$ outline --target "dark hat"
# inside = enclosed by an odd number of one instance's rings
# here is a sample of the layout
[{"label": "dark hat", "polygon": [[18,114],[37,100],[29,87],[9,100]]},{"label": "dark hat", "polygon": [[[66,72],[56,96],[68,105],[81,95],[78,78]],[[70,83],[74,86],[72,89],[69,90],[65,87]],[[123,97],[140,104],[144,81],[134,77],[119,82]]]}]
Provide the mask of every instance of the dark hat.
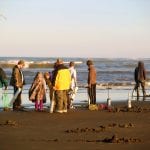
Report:
[{"label": "dark hat", "polygon": [[93,61],[92,60],[88,60],[87,63],[87,65],[93,65]]}]

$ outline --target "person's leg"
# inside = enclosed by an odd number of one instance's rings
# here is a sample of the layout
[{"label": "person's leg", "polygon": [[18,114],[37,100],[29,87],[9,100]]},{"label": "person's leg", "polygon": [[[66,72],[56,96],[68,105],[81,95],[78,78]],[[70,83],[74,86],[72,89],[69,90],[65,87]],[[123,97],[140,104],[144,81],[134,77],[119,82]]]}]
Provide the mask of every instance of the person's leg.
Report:
[{"label": "person's leg", "polygon": [[[21,95],[22,91],[20,91],[20,92],[16,98],[13,104],[13,109],[17,109],[15,110],[19,109],[17,110],[21,109]],[[18,93],[19,88],[18,87],[14,87],[14,95],[15,95],[17,91]]]},{"label": "person's leg", "polygon": [[39,108],[42,112],[43,108],[43,100],[40,100],[39,103]]},{"label": "person's leg", "polygon": [[94,84],[93,87],[93,103],[96,104],[96,84]]},{"label": "person's leg", "polygon": [[35,110],[38,110],[38,100],[36,100],[35,103]]},{"label": "person's leg", "polygon": [[67,97],[67,108],[70,109],[71,105],[71,97],[72,91],[71,90],[73,89],[69,89]]},{"label": "person's leg", "polygon": [[56,103],[55,96],[55,92],[52,88],[52,90],[50,94],[50,111],[49,109],[50,113],[53,113],[55,110]]},{"label": "person's leg", "polygon": [[94,97],[93,92],[94,92],[93,89],[93,85],[92,83],[90,90],[91,88],[91,93],[90,91],[91,97],[90,95],[91,99],[91,104],[94,104],[94,99],[93,95]]},{"label": "person's leg", "polygon": [[139,91],[140,83],[138,82],[136,82],[136,88],[137,96],[137,100],[139,100]]},{"label": "person's leg", "polygon": [[[13,109],[17,109],[17,100],[16,98],[13,104]],[[17,91],[18,89],[15,85],[14,88],[14,96]]]},{"label": "person's leg", "polygon": [[68,90],[63,90],[63,112],[67,112],[67,104],[68,94]]},{"label": "person's leg", "polygon": [[55,92],[56,104],[56,112],[62,113],[63,111],[63,91],[62,90],[58,90]]},{"label": "person's leg", "polygon": [[90,100],[90,104],[92,104],[92,88],[90,87],[88,87],[88,93]]},{"label": "person's leg", "polygon": [[91,102],[92,104],[96,104],[96,84],[92,84],[91,87]]},{"label": "person's leg", "polygon": [[143,100],[145,100],[146,95],[145,86],[145,82],[142,82],[141,84],[143,95]]},{"label": "person's leg", "polygon": [[17,103],[17,107],[20,108],[21,106],[21,93],[23,92],[20,92],[17,97],[16,99]]}]

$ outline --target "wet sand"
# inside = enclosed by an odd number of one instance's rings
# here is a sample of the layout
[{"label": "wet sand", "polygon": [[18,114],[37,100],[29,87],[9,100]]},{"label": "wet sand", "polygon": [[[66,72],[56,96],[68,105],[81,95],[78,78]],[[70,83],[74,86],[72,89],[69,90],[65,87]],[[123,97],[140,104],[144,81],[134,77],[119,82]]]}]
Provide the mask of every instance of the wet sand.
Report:
[{"label": "wet sand", "polygon": [[118,103],[114,104],[114,108],[111,110],[105,110],[91,111],[86,108],[78,108],[71,110],[64,114],[58,114],[56,113],[50,114],[47,109],[43,112],[36,112],[32,110],[20,111],[19,112],[13,111],[4,111],[0,112],[0,150],[10,150],[8,149],[17,150],[46,150],[50,149],[52,150],[59,149],[63,150],[72,149],[76,150],[79,149],[89,149],[93,150],[98,149],[124,150],[128,149],[128,150],[132,149],[141,150],[141,149],[148,150],[150,146],[150,102],[134,102],[133,108],[128,110],[125,106],[125,104],[120,104]]}]

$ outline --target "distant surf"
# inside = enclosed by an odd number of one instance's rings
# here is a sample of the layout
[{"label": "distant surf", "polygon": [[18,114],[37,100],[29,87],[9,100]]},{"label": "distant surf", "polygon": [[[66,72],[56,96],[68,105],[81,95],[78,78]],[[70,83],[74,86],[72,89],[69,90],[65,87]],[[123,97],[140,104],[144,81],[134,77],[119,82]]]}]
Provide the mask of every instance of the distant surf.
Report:
[{"label": "distant surf", "polygon": [[[150,58],[143,59],[113,58],[89,58],[92,59],[93,60],[95,67],[97,71],[97,88],[100,89],[105,89],[109,86],[111,86],[111,88],[115,88],[117,89],[121,88],[124,89],[128,88],[129,89],[133,87],[134,87],[135,82],[134,81],[134,70],[137,65],[138,61],[140,60],[144,61],[145,66],[147,73],[147,87],[149,87],[150,83]],[[21,59],[25,60],[25,68],[23,71],[25,75],[26,85],[30,86],[36,73],[39,71],[44,72],[50,72],[53,70],[53,66],[56,61],[57,57],[19,57],[21,58],[13,57],[0,57],[0,66],[6,71],[8,78],[9,81],[10,79],[11,74],[12,70],[12,67],[16,64],[17,64],[18,60]],[[88,58],[81,58],[75,57],[73,58],[62,58],[64,62],[65,65],[68,66],[70,61],[74,61],[76,65],[75,67],[77,71],[77,75],[78,85],[79,87],[83,88],[87,86],[87,81],[88,69],[86,63],[88,59]]]}]

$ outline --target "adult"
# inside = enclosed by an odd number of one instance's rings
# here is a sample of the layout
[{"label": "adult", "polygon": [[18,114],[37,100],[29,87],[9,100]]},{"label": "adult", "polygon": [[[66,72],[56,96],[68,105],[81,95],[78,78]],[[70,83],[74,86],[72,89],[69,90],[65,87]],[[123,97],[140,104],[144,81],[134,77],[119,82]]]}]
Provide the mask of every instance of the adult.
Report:
[{"label": "adult", "polygon": [[24,75],[23,74],[22,70],[25,65],[25,64],[24,60],[19,60],[17,64],[17,65],[14,66],[12,70],[12,73],[10,81],[10,85],[14,87],[14,96],[15,98],[13,104],[13,110],[20,110],[22,109],[21,104],[21,97],[23,86],[25,83]]},{"label": "adult", "polygon": [[88,95],[90,100],[90,104],[96,104],[96,70],[94,66],[94,64],[92,60],[88,60],[87,62],[88,70],[88,81],[87,79],[88,85]]},{"label": "adult", "polygon": [[62,60],[58,58],[56,62],[57,66],[53,73],[52,80],[52,84],[55,91],[56,108],[56,110],[55,111],[59,113],[63,113],[65,112],[66,114],[67,110],[67,100],[68,91],[70,87],[71,78],[69,69],[64,65]]},{"label": "adult", "polygon": [[146,95],[145,88],[146,75],[146,71],[144,66],[144,62],[140,61],[139,60],[138,65],[135,69],[134,74],[135,83],[136,81],[135,89],[137,92],[137,100],[139,97],[139,88],[141,84],[143,95],[143,99]]}]

